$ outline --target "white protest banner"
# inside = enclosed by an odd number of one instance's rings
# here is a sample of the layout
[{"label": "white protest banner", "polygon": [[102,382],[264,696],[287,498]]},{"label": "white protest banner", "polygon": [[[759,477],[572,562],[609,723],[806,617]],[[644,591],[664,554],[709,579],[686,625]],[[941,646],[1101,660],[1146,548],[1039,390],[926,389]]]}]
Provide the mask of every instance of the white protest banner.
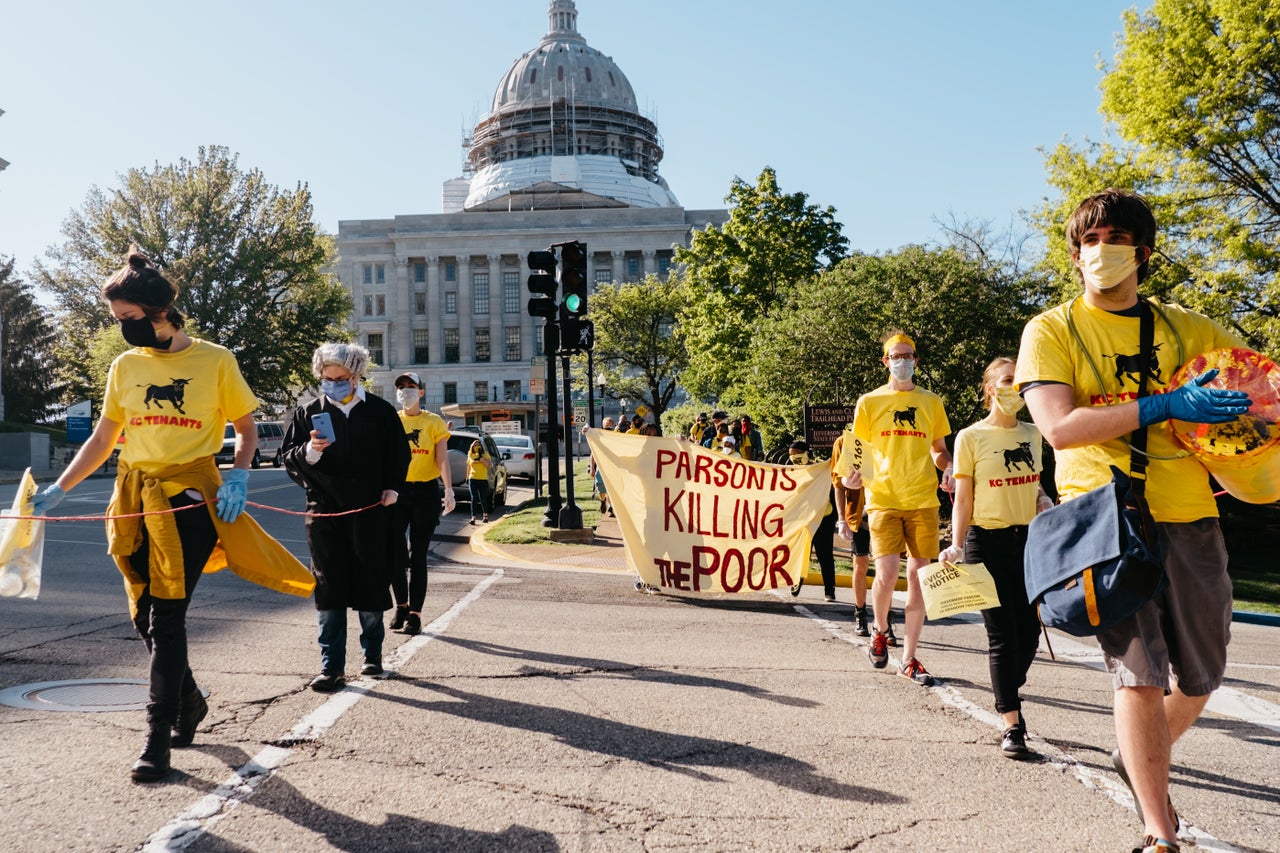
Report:
[{"label": "white protest banner", "polygon": [[700,593],[742,593],[792,587],[807,572],[811,539],[828,505],[831,483],[828,465],[786,466],[749,462],[735,456],[726,456],[676,438],[635,436],[597,429],[585,431],[591,451],[613,502],[623,536],[628,566],[649,584],[664,590]]}]

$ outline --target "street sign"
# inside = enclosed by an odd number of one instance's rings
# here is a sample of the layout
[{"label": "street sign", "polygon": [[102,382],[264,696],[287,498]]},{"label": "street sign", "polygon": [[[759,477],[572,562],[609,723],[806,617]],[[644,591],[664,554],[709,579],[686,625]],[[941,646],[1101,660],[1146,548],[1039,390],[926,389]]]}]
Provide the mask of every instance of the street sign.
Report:
[{"label": "street sign", "polygon": [[645,405],[641,404],[636,406],[635,411],[636,414],[642,417],[646,417],[649,411]]},{"label": "street sign", "polygon": [[580,427],[587,425],[588,415],[587,406],[575,405],[573,409],[573,421],[575,425]]},{"label": "street sign", "polygon": [[530,381],[530,393],[536,396],[546,396],[546,356],[535,356],[530,359],[531,370]]}]

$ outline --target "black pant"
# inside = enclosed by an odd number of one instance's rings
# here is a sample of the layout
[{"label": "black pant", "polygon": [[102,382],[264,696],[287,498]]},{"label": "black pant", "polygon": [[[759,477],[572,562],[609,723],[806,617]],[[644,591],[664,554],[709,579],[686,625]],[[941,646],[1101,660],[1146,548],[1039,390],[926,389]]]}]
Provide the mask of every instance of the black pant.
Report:
[{"label": "black pant", "polygon": [[[396,518],[397,563],[391,574],[391,586],[396,604],[401,607],[407,603],[410,612],[421,613],[428,585],[427,557],[430,541],[439,522],[442,498],[441,481],[437,479],[429,481],[407,482],[394,506]],[[407,579],[405,572],[406,565],[408,569]]]},{"label": "black pant", "polygon": [[[218,538],[213,522],[206,508],[200,507],[174,513],[181,543],[185,574],[185,596],[181,599],[164,599],[151,596],[149,562],[149,538],[144,529],[142,546],[128,558],[134,571],[148,583],[138,601],[134,627],[150,652],[150,682],[147,715],[150,725],[170,726],[176,720],[181,697],[197,689],[193,674],[189,668],[185,616],[197,582]],[[183,492],[170,499],[170,505],[176,509],[201,502]]]},{"label": "black pant", "polygon": [[819,562],[825,595],[834,597],[835,591],[835,577],[834,538],[837,520],[837,514],[832,493],[829,503],[827,514],[823,516],[815,534],[813,548],[814,554]]},{"label": "black pant", "polygon": [[1019,711],[1021,707],[1020,688],[1025,684],[1027,673],[1035,657],[1038,646],[1040,626],[1034,606],[1028,603],[1025,585],[1023,562],[1027,533],[1026,525],[990,530],[971,525],[965,540],[966,561],[983,563],[993,577],[1001,606],[982,611],[989,642],[989,667],[997,711],[1001,713]]}]

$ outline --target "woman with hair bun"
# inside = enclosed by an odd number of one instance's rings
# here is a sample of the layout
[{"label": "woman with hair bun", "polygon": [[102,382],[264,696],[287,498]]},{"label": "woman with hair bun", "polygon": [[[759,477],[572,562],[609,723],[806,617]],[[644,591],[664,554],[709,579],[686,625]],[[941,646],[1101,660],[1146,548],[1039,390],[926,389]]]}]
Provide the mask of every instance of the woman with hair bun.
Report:
[{"label": "woman with hair bun", "polygon": [[[280,591],[307,597],[315,584],[304,567],[242,511],[246,505],[249,468],[258,440],[253,414],[259,403],[242,376],[234,355],[224,347],[186,335],[184,317],[175,304],[178,290],[135,245],[123,266],[104,283],[101,291],[131,348],[113,361],[108,374],[101,417],[91,436],[56,482],[34,497],[34,513],[43,515],[53,509],[72,488],[106,462],[127,424],[129,440],[122,451],[107,520],[108,551],[123,574],[134,626],[150,654],[150,676],[147,708],[148,734],[141,754],[130,770],[134,782],[157,781],[170,772],[170,748],[189,746],[209,707],[188,664],[185,616],[200,574],[228,567],[246,579]],[[213,456],[222,448],[225,422],[232,422],[238,440],[232,469],[220,473]]]}]

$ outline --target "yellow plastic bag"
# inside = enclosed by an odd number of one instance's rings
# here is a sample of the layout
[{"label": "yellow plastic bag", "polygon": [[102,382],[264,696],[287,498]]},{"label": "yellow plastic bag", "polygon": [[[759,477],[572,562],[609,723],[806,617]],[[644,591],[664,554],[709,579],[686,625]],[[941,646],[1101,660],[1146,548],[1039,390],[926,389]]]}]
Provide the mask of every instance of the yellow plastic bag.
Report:
[{"label": "yellow plastic bag", "polygon": [[977,611],[1000,606],[993,578],[982,563],[956,564],[944,561],[923,566],[918,570],[927,616],[931,620],[941,619],[962,612]]},{"label": "yellow plastic bag", "polygon": [[36,598],[40,588],[45,526],[43,521],[18,519],[13,516],[31,516],[32,500],[37,491],[36,483],[27,468],[20,483],[11,508],[0,512],[0,596]]}]

